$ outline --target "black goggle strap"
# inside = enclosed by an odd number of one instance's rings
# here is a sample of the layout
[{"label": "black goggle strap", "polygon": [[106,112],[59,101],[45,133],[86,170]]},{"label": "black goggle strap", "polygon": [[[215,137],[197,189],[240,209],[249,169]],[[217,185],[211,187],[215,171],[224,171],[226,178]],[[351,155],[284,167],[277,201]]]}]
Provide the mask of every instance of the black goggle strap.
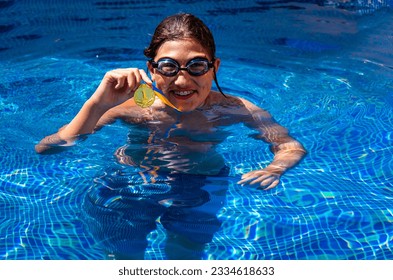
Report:
[{"label": "black goggle strap", "polygon": [[[217,88],[222,95],[226,98],[227,98],[227,97],[223,92],[218,83],[216,72],[216,70],[214,66],[213,67],[214,80]],[[213,61],[214,63],[214,60]]]}]

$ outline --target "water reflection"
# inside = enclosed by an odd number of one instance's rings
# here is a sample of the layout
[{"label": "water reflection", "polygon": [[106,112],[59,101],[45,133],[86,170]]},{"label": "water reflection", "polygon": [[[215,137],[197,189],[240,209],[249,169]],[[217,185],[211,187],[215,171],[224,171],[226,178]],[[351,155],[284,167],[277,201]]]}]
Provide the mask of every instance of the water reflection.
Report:
[{"label": "water reflection", "polygon": [[221,224],[215,215],[225,202],[225,195],[227,188],[227,182],[228,168],[223,168],[220,174],[215,176],[197,175],[177,173],[155,173],[153,177],[149,172],[141,172],[131,166],[120,169],[110,171],[95,179],[95,185],[91,187],[85,199],[83,208],[88,222],[89,229],[98,242],[106,249],[107,253],[117,259],[144,259],[144,253],[148,243],[146,238],[149,233],[155,230],[159,222],[167,230],[166,255],[168,259],[203,259],[203,250],[206,243],[210,242]]},{"label": "water reflection", "polygon": [[221,223],[217,218],[217,213],[224,204],[228,183],[229,168],[225,166],[224,161],[214,148],[213,140],[206,133],[203,137],[206,141],[198,141],[177,127],[172,128],[171,135],[163,138],[140,127],[130,130],[127,143],[115,152],[117,162],[121,164],[96,177],[84,200],[83,211],[89,230],[96,240],[106,251],[108,257],[118,259],[144,259],[146,249],[148,245],[147,236],[153,231],[157,229],[157,224],[161,224],[166,231],[165,255],[167,259],[203,259],[205,245],[212,241],[214,234],[220,228]]}]

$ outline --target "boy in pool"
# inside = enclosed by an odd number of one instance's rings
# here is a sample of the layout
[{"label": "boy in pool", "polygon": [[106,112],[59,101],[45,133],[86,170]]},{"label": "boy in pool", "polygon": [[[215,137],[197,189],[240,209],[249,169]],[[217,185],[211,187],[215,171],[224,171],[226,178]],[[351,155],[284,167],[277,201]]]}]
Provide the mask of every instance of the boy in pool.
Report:
[{"label": "boy in pool", "polygon": [[[101,127],[118,119],[146,127],[152,132],[148,140],[149,144],[162,142],[171,143],[170,149],[165,152],[165,145],[155,152],[161,155],[161,170],[177,173],[212,175],[219,173],[225,165],[222,159],[213,152],[214,145],[224,140],[225,135],[217,132],[219,127],[227,126],[241,122],[259,132],[259,138],[270,144],[275,159],[263,169],[249,172],[243,175],[238,183],[254,185],[266,190],[276,187],[283,173],[298,163],[305,154],[305,150],[300,143],[288,135],[287,130],[275,122],[269,113],[242,98],[223,94],[217,83],[216,74],[220,65],[220,59],[215,57],[215,44],[211,32],[201,20],[191,14],[178,14],[164,19],[157,27],[150,43],[144,53],[149,59],[147,64],[151,79],[144,70],[135,68],[118,69],[107,72],[94,93],[85,103],[79,112],[69,124],[63,127],[55,134],[45,137],[35,148],[38,153],[47,152],[55,146],[70,145],[81,135],[93,133]],[[150,107],[143,108],[137,105],[146,102],[133,96],[143,82],[153,88],[153,81],[164,97],[156,98]],[[120,163],[145,167],[144,156],[139,157],[120,148],[116,154]],[[220,92],[212,91],[211,87],[214,80]],[[155,165],[152,159],[149,164]]]}]

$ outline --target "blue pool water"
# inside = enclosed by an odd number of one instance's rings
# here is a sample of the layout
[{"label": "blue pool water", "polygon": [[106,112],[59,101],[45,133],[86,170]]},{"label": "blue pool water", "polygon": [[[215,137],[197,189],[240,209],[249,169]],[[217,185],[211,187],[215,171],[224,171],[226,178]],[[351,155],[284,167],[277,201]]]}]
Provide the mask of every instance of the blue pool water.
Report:
[{"label": "blue pool water", "polygon": [[[131,1],[37,1],[0,1],[0,230],[0,259],[113,259],[113,247],[120,246],[127,252],[127,245],[120,242],[127,234],[141,234],[140,242],[146,238],[148,243],[143,258],[150,259],[176,258],[178,240],[168,235],[164,226],[168,223],[178,231],[187,231],[198,240],[210,235],[211,240],[200,250],[198,258],[208,259],[393,259],[393,55],[393,14],[391,1]],[[126,231],[140,211],[153,210],[145,205],[133,210],[116,199],[124,185],[133,185],[128,190],[144,193],[138,171],[117,163],[113,153],[125,144],[133,128],[118,122],[108,126],[74,147],[59,154],[41,156],[34,153],[34,145],[43,137],[54,132],[73,117],[87,98],[92,94],[105,72],[118,67],[146,67],[142,52],[157,24],[163,17],[181,11],[193,12],[207,23],[215,36],[219,56],[223,61],[218,76],[223,91],[246,98],[267,110],[306,147],[308,154],[300,164],[285,174],[279,187],[266,192],[236,184],[242,173],[263,167],[273,158],[267,145],[253,137],[253,132],[240,125],[227,130],[228,138],[216,148],[229,168],[222,176],[177,178],[161,178],[147,190],[158,196],[173,182],[193,180],[209,187],[187,195],[188,203],[210,202],[200,206],[204,215],[198,225],[188,223],[187,216],[168,213],[148,226],[146,232],[138,233]],[[112,214],[104,211],[108,204],[126,218],[117,222],[107,222]],[[91,207],[89,201],[99,202],[102,207]],[[112,188],[109,194],[104,192],[109,181]]]}]

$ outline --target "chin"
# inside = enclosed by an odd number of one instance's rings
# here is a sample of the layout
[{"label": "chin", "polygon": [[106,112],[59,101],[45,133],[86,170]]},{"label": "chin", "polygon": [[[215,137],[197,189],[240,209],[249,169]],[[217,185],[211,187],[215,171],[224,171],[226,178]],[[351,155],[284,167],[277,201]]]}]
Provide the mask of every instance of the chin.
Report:
[{"label": "chin", "polygon": [[171,103],[180,111],[183,112],[190,112],[195,110],[198,106],[199,105],[192,102],[182,102],[178,100],[173,100],[175,101]]},{"label": "chin", "polygon": [[177,107],[179,111],[184,112],[190,112],[195,110],[197,108],[193,106],[186,106],[178,105],[180,106],[175,106]]}]

